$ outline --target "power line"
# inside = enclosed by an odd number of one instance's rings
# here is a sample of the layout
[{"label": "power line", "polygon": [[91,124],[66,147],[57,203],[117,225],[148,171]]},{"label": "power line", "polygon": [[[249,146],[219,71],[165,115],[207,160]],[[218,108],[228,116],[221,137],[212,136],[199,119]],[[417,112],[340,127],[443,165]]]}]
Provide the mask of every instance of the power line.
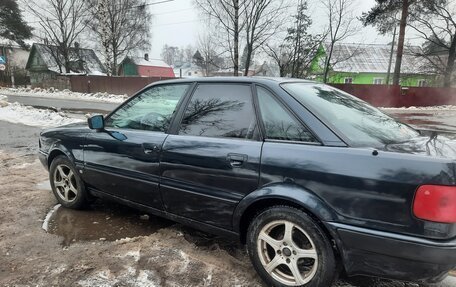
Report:
[{"label": "power line", "polygon": [[[143,4],[130,7],[123,9],[126,10],[130,10],[139,8],[143,8],[147,6],[151,6],[155,5],[162,4],[175,1],[176,0],[161,0],[161,1],[149,3],[145,3]],[[30,24],[42,23],[47,21],[52,22],[59,21],[59,19],[46,19],[46,21],[42,20],[32,21],[28,21],[25,23]],[[77,17],[88,17],[92,15],[90,15],[78,15]],[[67,19],[72,19],[76,18],[76,16],[72,17],[68,17]],[[43,11],[44,9],[40,7]],[[162,13],[165,14],[167,13]],[[161,14],[156,14],[159,15]]]},{"label": "power line", "polygon": [[165,15],[172,14],[184,11],[193,10],[193,8],[185,8],[187,9],[182,9],[170,11],[159,13],[153,13],[151,14],[157,16],[161,15]]},{"label": "power line", "polygon": [[[153,27],[169,26],[172,25],[188,23],[198,22],[200,21],[207,20],[205,19],[193,19],[195,20],[191,20],[178,22],[165,23],[163,24],[153,25]],[[206,19],[209,20],[210,18]]]}]

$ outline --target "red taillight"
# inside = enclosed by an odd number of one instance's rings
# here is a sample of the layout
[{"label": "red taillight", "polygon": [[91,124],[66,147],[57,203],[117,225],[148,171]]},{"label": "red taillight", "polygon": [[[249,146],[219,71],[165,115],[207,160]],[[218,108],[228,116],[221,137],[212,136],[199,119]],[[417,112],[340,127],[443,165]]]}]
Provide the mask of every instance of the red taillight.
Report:
[{"label": "red taillight", "polygon": [[421,219],[431,221],[443,223],[456,223],[456,186],[423,185],[419,187],[416,193],[413,205],[413,212],[415,216]]}]

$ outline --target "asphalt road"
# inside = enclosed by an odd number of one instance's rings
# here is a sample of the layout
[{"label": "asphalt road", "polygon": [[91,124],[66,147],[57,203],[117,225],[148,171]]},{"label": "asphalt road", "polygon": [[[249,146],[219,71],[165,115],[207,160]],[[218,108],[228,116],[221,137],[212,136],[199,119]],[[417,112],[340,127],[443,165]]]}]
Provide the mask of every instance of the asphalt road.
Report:
[{"label": "asphalt road", "polygon": [[29,106],[42,107],[52,107],[58,109],[72,111],[76,112],[80,111],[98,113],[107,113],[111,111],[116,108],[119,104],[101,102],[78,100],[71,100],[55,98],[34,97],[22,96],[7,96],[9,103],[17,102],[21,104]]}]

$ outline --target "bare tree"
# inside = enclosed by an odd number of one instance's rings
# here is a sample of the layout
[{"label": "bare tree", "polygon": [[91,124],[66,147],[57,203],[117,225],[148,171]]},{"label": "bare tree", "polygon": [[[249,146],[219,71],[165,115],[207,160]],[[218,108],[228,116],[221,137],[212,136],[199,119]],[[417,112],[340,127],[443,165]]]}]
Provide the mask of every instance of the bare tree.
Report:
[{"label": "bare tree", "polygon": [[162,47],[161,57],[165,63],[166,62],[169,65],[174,66],[177,60],[178,60],[179,48],[174,46],[169,46],[166,44]]},{"label": "bare tree", "polygon": [[253,53],[260,47],[264,45],[271,37],[277,33],[284,23],[282,20],[288,7],[283,0],[257,0],[253,1],[248,1],[244,10],[245,24],[246,47],[245,60],[243,64],[244,68],[244,76],[248,75],[249,70]]},{"label": "bare tree", "polygon": [[425,41],[425,45],[417,55],[426,59],[430,65],[437,74],[443,75],[445,87],[450,87],[452,83],[452,77],[455,70],[456,54],[456,3],[449,1],[441,1],[430,3],[426,2],[421,6],[420,13],[411,13],[411,23],[408,25],[415,30]]},{"label": "bare tree", "polygon": [[187,45],[184,50],[184,61],[187,63],[191,63],[193,59],[193,54],[194,56],[195,51],[194,47],[191,45]]},{"label": "bare tree", "polygon": [[[111,64],[108,68],[112,75],[117,75],[117,66],[120,59],[131,52],[148,49],[150,47],[151,31],[151,14],[142,0],[87,0],[87,6],[91,16],[90,27],[97,37],[104,49],[104,57],[109,59]],[[104,5],[100,5],[100,1],[104,2]]]},{"label": "bare tree", "polygon": [[197,46],[197,50],[193,57],[194,63],[202,69],[205,76],[210,76],[215,70],[220,69],[223,64],[224,60],[221,56],[222,53],[217,51],[217,46],[213,38],[209,33],[199,37],[199,41]]},{"label": "bare tree", "polygon": [[39,23],[42,33],[41,40],[49,45],[55,46],[57,49],[49,49],[59,66],[60,73],[64,72],[69,73],[71,72],[70,64],[71,60],[71,52],[72,48],[79,36],[83,33],[87,26],[87,7],[84,0],[44,0],[41,5],[36,5],[35,1],[24,1],[25,5],[32,14],[39,19]]},{"label": "bare tree", "polygon": [[328,21],[328,43],[326,51],[323,80],[326,84],[327,83],[331,66],[336,65],[332,60],[334,49],[337,43],[341,42],[354,35],[359,29],[358,21],[353,12],[353,7],[357,0],[326,0],[323,4],[325,8]]},{"label": "bare tree", "polygon": [[249,0],[195,0],[197,5],[203,13],[209,16],[211,20],[215,21],[215,24],[218,25],[223,32],[221,34],[224,38],[225,46],[230,54],[231,60],[233,64],[233,72],[234,76],[238,76],[239,70],[239,51],[241,34],[246,24],[243,16]]}]

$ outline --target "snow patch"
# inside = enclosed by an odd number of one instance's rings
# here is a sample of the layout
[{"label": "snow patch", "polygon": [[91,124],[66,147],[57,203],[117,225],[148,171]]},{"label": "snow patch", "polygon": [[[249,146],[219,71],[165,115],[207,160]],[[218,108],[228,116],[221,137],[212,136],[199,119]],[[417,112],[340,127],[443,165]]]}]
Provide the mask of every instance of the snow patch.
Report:
[{"label": "snow patch", "polygon": [[183,251],[181,249],[179,252],[181,257],[182,257],[180,272],[183,273],[188,269],[188,266],[190,262],[189,256]]},{"label": "snow patch", "polygon": [[47,232],[48,232],[49,224],[49,222],[52,216],[61,206],[61,204],[58,204],[52,208],[48,213],[45,218],[42,225],[42,229],[43,229]]},{"label": "snow patch", "polygon": [[414,107],[416,106],[406,107],[395,108],[389,107],[382,107],[379,109],[386,110],[391,110],[395,111],[400,110],[418,111],[422,110],[425,111],[435,111],[452,110],[456,110],[456,106],[454,105],[442,105],[440,106],[430,106]]},{"label": "snow patch", "polygon": [[158,277],[152,271],[146,270],[141,270],[140,269],[138,273],[134,267],[128,266],[124,272],[114,274],[109,270],[104,270],[100,271],[89,277],[78,282],[77,284],[84,287],[99,286],[104,286],[108,287],[113,286],[126,286],[149,287],[153,287],[161,285],[154,280],[154,277]]},{"label": "snow patch", "polygon": [[38,190],[42,190],[51,191],[52,189],[49,181],[47,180],[42,182],[41,182],[36,185],[36,187]]},{"label": "snow patch", "polygon": [[0,120],[20,124],[32,126],[45,127],[52,127],[64,125],[73,123],[77,122],[81,122],[81,120],[73,118],[68,117],[65,113],[42,109],[37,109],[32,107],[26,106],[21,105],[17,103],[13,103],[8,105],[4,107],[0,107]]},{"label": "snow patch", "polygon": [[137,250],[133,250],[129,251],[123,255],[120,255],[116,257],[122,258],[131,257],[133,258],[135,262],[138,262],[140,258],[140,251],[139,249]]},{"label": "snow patch", "polygon": [[[128,95],[117,95],[105,93],[83,93],[73,92],[66,89],[61,91],[57,89],[53,88],[45,89],[37,88],[33,89],[29,88],[0,88],[0,94],[4,95],[19,96],[36,97],[55,98],[73,100],[96,101],[100,102],[117,103],[121,103],[128,99]],[[1,95],[0,98],[1,101]]]},{"label": "snow patch", "polygon": [[33,163],[21,163],[23,164],[13,166],[12,169],[24,169],[35,164],[35,162],[31,162]]}]

